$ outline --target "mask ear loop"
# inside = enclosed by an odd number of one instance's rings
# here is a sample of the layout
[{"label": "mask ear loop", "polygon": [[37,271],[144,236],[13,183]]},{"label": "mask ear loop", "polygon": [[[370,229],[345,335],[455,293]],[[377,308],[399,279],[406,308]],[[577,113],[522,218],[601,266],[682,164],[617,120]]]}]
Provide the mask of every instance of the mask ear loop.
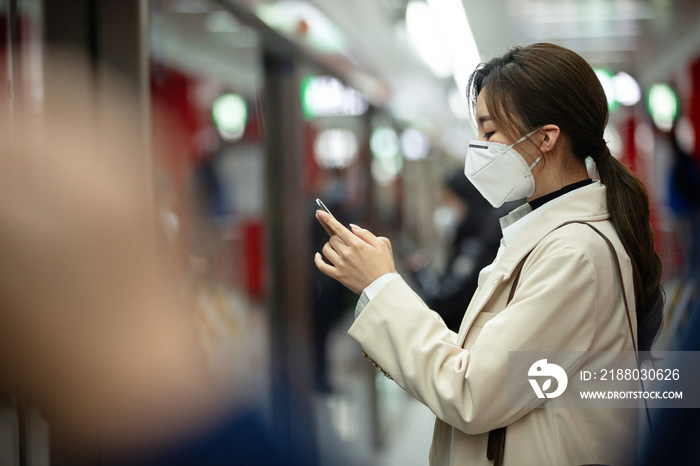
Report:
[{"label": "mask ear loop", "polygon": [[527,139],[539,130],[540,129],[536,129],[525,135],[510,145],[506,146],[502,151],[502,152],[506,152],[508,150],[512,148],[517,144]]},{"label": "mask ear loop", "polygon": [[[525,135],[518,140],[512,144],[508,146],[506,146],[506,148],[503,152],[510,149],[515,145],[527,139],[535,133],[540,129],[542,128],[538,128]],[[543,156],[539,156],[528,168],[528,169],[522,174],[526,176],[531,173],[531,172],[535,165],[539,162],[542,157]]]},{"label": "mask ear loop", "polygon": [[538,156],[537,158],[528,168],[523,174],[526,176],[531,173],[531,172],[535,165],[539,162],[542,157],[543,156]]}]

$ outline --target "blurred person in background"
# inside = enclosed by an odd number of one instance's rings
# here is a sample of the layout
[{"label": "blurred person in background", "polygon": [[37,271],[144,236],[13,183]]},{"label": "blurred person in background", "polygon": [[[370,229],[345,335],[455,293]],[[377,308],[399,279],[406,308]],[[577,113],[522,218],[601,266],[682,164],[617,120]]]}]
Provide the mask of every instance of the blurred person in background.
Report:
[{"label": "blurred person in background", "polygon": [[688,245],[689,254],[685,263],[682,275],[686,277],[697,277],[700,273],[700,239],[697,234],[700,230],[700,168],[698,155],[694,154],[687,143],[682,145],[679,140],[679,128],[677,124],[674,130],[674,135],[670,139],[674,159],[670,173],[669,186],[669,206],[674,215],[681,234],[685,236],[681,239],[682,243]]},{"label": "blurred person in background", "polygon": [[443,274],[438,274],[434,268],[428,265],[429,261],[424,252],[417,252],[407,258],[404,264],[413,274],[419,287],[417,291],[428,306],[442,317],[448,328],[457,332],[468,305],[477,287],[479,272],[493,260],[499,247],[501,236],[499,219],[521,203],[509,202],[498,208],[493,208],[460,171],[447,176],[442,191],[442,202],[434,213],[434,226],[441,241],[447,248],[447,260]]},{"label": "blurred person in background", "polygon": [[[62,453],[90,464],[97,456],[102,464],[212,464],[273,465],[287,464],[244,387],[248,374],[243,370],[228,375],[224,384],[214,383],[202,348],[194,296],[188,296],[166,263],[156,230],[147,159],[141,136],[138,99],[114,76],[104,70],[100,80],[94,79],[92,68],[76,56],[48,52],[45,66],[47,94],[53,96],[42,115],[16,106],[12,115],[0,112],[0,276],[0,390],[9,391],[31,406],[36,406],[50,424],[52,443],[61,446]],[[250,356],[243,347],[237,358]]]},{"label": "blurred person in background", "polygon": [[[700,276],[700,238],[697,234],[700,230],[700,166],[697,155],[692,150],[693,144],[683,144],[679,134],[680,129],[677,124],[674,130],[674,137],[670,138],[674,159],[673,165],[670,171],[669,190],[669,205],[675,217],[677,233],[683,237],[681,241],[688,246],[680,273],[680,279],[689,281],[689,286],[693,286]],[[700,436],[700,415],[697,409],[663,409],[658,411],[654,424],[654,431],[649,442],[643,447],[640,465],[651,466],[666,464],[700,464],[700,449],[697,444],[697,440]],[[677,297],[669,293],[671,312],[685,314],[681,319],[667,313],[669,324],[663,331],[678,338],[677,346],[668,349],[683,351],[700,351],[700,300],[696,297],[700,291],[696,286],[695,291],[696,298],[685,307],[676,305]],[[696,365],[680,356],[678,363],[678,370],[692,374],[698,371]]]}]

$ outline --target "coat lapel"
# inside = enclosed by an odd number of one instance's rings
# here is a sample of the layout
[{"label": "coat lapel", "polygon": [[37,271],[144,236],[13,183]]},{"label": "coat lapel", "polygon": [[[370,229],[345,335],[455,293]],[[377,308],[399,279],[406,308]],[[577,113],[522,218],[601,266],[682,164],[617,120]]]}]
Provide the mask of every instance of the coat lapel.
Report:
[{"label": "coat lapel", "polygon": [[609,218],[605,196],[606,190],[604,184],[596,187],[573,192],[553,205],[518,236],[512,244],[505,250],[495,266],[483,287],[478,289],[470,303],[462,322],[459,333],[459,346],[463,345],[470,327],[477,316],[501,284],[509,280],[524,257],[549,233],[564,223],[571,220],[590,221],[600,221]]}]

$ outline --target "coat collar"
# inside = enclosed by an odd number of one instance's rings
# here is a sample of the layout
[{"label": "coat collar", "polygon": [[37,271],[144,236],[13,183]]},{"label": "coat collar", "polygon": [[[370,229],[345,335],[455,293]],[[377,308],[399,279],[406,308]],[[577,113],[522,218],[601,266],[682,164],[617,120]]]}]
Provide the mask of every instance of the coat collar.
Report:
[{"label": "coat collar", "polygon": [[524,256],[529,252],[548,234],[566,222],[574,220],[585,221],[600,221],[609,218],[606,199],[606,187],[601,185],[573,192],[552,206],[518,236],[514,241],[504,252],[493,271],[492,276],[501,273],[505,281],[509,279],[512,273]]},{"label": "coat collar", "polygon": [[476,317],[501,283],[509,280],[520,262],[545,236],[566,222],[574,220],[595,222],[605,220],[609,218],[606,199],[606,189],[604,185],[600,185],[574,191],[558,201],[544,212],[541,216],[518,235],[511,245],[507,247],[499,259],[483,287],[477,290],[468,308],[460,329],[460,346],[464,343],[467,331]]}]

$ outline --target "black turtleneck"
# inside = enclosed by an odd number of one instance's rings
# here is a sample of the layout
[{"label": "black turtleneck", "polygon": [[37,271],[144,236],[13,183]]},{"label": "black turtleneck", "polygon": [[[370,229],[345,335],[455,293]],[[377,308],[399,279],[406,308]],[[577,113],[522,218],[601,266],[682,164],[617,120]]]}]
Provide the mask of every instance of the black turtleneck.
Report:
[{"label": "black turtleneck", "polygon": [[589,178],[588,179],[577,182],[567,185],[560,189],[535,199],[529,202],[530,205],[533,211],[534,210],[549,201],[569,192],[584,186],[591,184],[593,180]]}]

